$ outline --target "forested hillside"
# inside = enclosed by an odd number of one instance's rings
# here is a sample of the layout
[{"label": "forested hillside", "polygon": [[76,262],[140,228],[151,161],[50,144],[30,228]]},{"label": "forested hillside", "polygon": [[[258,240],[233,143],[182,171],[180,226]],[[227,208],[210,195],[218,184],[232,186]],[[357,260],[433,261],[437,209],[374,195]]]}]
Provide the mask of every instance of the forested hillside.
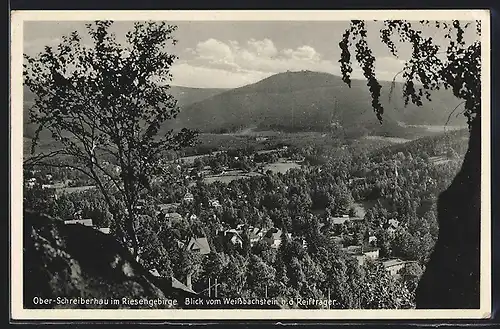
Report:
[{"label": "forested hillside", "polygon": [[[364,81],[353,79],[351,89],[337,76],[326,73],[303,71],[299,72],[289,72],[277,74],[256,83],[221,93],[200,102],[184,107],[178,118],[177,126],[186,126],[204,131],[236,131],[243,128],[254,127],[265,129],[328,131],[332,129],[355,129],[378,133],[396,128],[398,122],[414,125],[444,125],[450,113],[459,102],[449,91],[443,90],[433,94],[432,102],[424,101],[422,108],[409,103],[406,108],[401,95],[402,84],[396,83],[392,89],[390,82],[383,82],[381,100],[386,111],[384,115],[384,124],[380,125],[373,113],[371,106],[371,97]],[[463,123],[463,119],[451,116],[449,124]]]}]

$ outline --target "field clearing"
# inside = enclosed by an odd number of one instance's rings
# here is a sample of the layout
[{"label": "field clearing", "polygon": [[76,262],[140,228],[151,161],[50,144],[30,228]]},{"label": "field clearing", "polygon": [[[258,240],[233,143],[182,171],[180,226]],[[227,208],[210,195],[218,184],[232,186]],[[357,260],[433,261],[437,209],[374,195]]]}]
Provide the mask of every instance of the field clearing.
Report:
[{"label": "field clearing", "polygon": [[61,194],[65,193],[69,194],[74,193],[81,192],[89,190],[96,189],[96,186],[90,185],[87,186],[71,187],[55,188],[57,194]]},{"label": "field clearing", "polygon": [[467,126],[451,125],[402,125],[406,127],[417,128],[421,128],[434,133],[439,133],[458,130],[467,129]]},{"label": "field clearing", "polygon": [[429,160],[432,164],[437,165],[439,165],[447,163],[454,160],[450,159],[443,155],[440,156],[434,156],[429,158]]},{"label": "field clearing", "polygon": [[254,172],[247,173],[240,170],[235,170],[228,173],[220,175],[208,176],[203,179],[203,180],[206,184],[210,184],[215,182],[228,183],[229,183],[234,180],[243,179],[253,177],[260,176],[261,174]]},{"label": "field clearing", "polygon": [[412,141],[411,139],[400,138],[396,137],[375,136],[367,136],[364,138],[369,140],[376,141],[380,141],[389,142],[395,144],[399,144],[406,143]]},{"label": "field clearing", "polygon": [[[243,179],[260,176],[263,174],[256,172],[245,172],[241,170],[232,170],[224,174],[218,175],[214,175],[206,176],[203,180],[206,184],[210,184],[215,182],[228,183],[234,180]],[[301,165],[295,162],[278,162],[274,163],[268,164],[263,167],[264,171],[270,170],[274,173],[286,173],[288,170],[296,168],[301,168]]]},{"label": "field clearing", "polygon": [[286,163],[280,162],[275,162],[277,163],[266,164],[268,165],[264,166],[264,171],[270,170],[274,173],[280,173],[285,174],[288,170],[296,168],[301,168],[301,165],[297,163],[293,162]]},{"label": "field clearing", "polygon": [[[178,160],[186,164],[192,165],[196,159],[204,157],[210,155],[208,154],[200,154],[202,155],[197,155],[181,157]],[[220,153],[223,151],[216,151],[212,152],[212,155],[215,155]]]}]

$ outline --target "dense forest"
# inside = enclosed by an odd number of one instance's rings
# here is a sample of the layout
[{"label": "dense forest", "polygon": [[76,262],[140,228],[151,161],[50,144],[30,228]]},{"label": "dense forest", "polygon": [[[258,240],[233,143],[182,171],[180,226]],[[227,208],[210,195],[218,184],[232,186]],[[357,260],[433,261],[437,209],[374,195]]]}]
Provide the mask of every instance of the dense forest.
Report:
[{"label": "dense forest", "polygon": [[[158,176],[149,193],[142,196],[144,203],[138,227],[140,245],[139,260],[147,269],[155,269],[163,276],[173,276],[182,281],[190,275],[194,287],[201,291],[206,290],[209,279],[219,281],[218,294],[225,297],[268,297],[330,299],[335,300],[334,308],[414,308],[414,295],[417,283],[437,239],[436,198],[449,184],[459,169],[466,146],[467,131],[455,131],[402,144],[370,150],[355,143],[348,143],[340,147],[313,146],[304,148],[290,147],[267,153],[257,153],[252,148],[240,149],[199,157],[189,166],[166,160],[162,178]],[[54,191],[37,186],[25,190],[25,206],[65,220],[78,211],[86,218],[92,218],[96,226],[113,228],[112,217],[102,197],[94,191],[83,191],[54,197]],[[412,262],[396,276],[390,275],[379,261],[368,261],[361,265],[344,249],[350,246],[375,247],[379,249],[381,259],[397,258]],[[228,183],[216,182],[209,184],[192,176],[208,167],[215,171],[234,169],[249,171],[262,171],[260,175],[232,181]],[[280,248],[273,248],[263,240],[251,244],[251,228],[272,229],[283,231]],[[51,176],[50,180],[80,179],[79,174],[64,168],[50,171],[25,171],[25,179]],[[302,161],[302,166],[280,173],[259,169],[261,164],[274,162],[280,157]],[[211,250],[206,256],[188,250],[178,243],[193,237],[206,237]],[[157,205],[167,203],[179,203],[176,210],[180,216],[172,219],[157,210]],[[222,232],[241,227],[241,244],[233,244]],[[363,218],[340,225],[332,224],[331,217],[345,215]],[[193,194],[193,201],[182,200],[187,191]]]}]

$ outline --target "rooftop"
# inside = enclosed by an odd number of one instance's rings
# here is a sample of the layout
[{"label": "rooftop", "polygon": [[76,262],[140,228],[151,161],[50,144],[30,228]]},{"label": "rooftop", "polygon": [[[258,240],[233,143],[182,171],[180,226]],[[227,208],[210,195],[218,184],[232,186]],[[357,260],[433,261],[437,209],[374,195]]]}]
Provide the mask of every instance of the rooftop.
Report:
[{"label": "rooftop", "polygon": [[78,224],[86,226],[93,226],[93,222],[92,219],[76,219],[74,220],[65,220],[64,223],[67,224]]},{"label": "rooftop", "polygon": [[401,265],[405,263],[406,262],[400,259],[390,259],[382,262],[383,266],[386,268],[394,266]]},{"label": "rooftop", "polygon": [[[196,238],[192,237],[189,241],[187,246],[187,250],[200,252],[203,255],[210,254],[211,250],[209,243],[206,237],[202,237]],[[181,247],[185,246],[185,242],[179,241],[178,242]]]}]

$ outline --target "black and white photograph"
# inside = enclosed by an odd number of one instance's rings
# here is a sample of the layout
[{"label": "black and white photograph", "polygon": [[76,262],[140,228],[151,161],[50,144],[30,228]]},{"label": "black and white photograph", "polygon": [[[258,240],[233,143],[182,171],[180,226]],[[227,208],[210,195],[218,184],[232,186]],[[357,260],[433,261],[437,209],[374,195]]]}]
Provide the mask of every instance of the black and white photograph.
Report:
[{"label": "black and white photograph", "polygon": [[490,141],[489,12],[478,10],[383,11],[290,11],[24,12],[12,12],[11,169],[11,306],[18,319],[205,319],[265,319],[486,318],[491,312],[489,149]]}]

